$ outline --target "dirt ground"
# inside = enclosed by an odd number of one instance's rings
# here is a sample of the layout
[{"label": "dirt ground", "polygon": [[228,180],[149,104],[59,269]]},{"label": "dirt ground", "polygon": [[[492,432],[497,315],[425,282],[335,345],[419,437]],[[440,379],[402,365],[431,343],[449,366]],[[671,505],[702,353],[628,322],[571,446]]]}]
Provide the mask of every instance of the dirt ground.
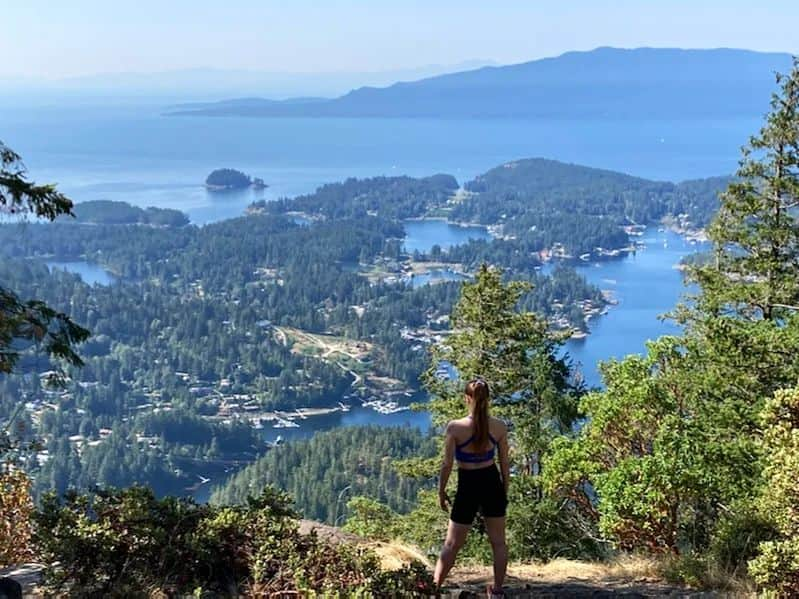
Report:
[{"label": "dirt ground", "polygon": [[[546,564],[522,564],[509,566],[505,586],[506,596],[517,598],[562,598],[571,599],[616,597],[635,598],[659,597],[702,598],[729,596],[716,593],[698,591],[668,584],[658,575],[655,563],[633,558],[611,564],[599,564],[566,560],[555,560]],[[447,586],[447,591],[443,596],[460,598],[485,597],[487,585],[493,580],[490,567],[456,567],[451,574]]]}]

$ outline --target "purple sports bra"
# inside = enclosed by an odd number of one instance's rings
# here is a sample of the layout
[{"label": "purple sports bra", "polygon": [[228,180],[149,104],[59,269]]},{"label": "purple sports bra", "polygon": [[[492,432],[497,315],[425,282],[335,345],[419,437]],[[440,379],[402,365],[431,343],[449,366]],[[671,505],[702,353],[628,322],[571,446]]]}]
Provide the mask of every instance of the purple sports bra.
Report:
[{"label": "purple sports bra", "polygon": [[470,436],[465,442],[456,445],[455,457],[457,461],[468,463],[477,463],[489,461],[494,459],[496,448],[498,444],[497,440],[489,433],[489,438],[492,443],[491,448],[487,451],[478,453],[468,452],[463,449],[471,443],[474,439],[474,435]]}]

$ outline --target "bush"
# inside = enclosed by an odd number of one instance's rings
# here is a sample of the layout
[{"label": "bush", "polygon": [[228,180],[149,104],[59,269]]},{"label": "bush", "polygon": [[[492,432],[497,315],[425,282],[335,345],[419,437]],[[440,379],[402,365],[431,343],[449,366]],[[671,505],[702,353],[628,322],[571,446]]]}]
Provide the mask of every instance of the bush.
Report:
[{"label": "bush", "polygon": [[750,572],[754,579],[766,592],[766,596],[787,597],[799,597],[799,539],[784,539],[779,541],[770,541],[761,544],[758,556],[750,562]]},{"label": "bush", "polygon": [[774,521],[778,534],[775,539],[761,543],[759,549],[759,555],[750,562],[750,572],[757,583],[766,590],[779,596],[794,597],[799,595],[799,488],[796,477],[799,470],[799,388],[777,392],[765,405],[762,412],[762,419],[764,427],[763,446],[765,453],[764,480],[764,492],[757,502],[762,515]]},{"label": "bush", "polygon": [[[437,491],[433,490],[419,490],[417,506],[411,513],[398,516],[397,525],[397,537],[404,541],[419,548],[428,559],[433,560],[437,558],[445,540],[449,519],[447,514],[440,509]],[[482,519],[478,516],[464,546],[461,550],[458,557],[459,562],[490,563],[492,555],[485,531]]]},{"label": "bush", "polygon": [[[509,557],[512,561],[549,560],[558,557],[573,559],[595,559],[607,556],[607,546],[599,540],[595,522],[588,518],[569,500],[545,494],[542,490],[539,476],[524,475],[511,477],[506,532]],[[390,530],[390,535],[421,548],[429,558],[435,559],[445,539],[448,522],[447,514],[440,509],[436,490],[421,490],[416,508],[407,515],[388,515],[379,509],[386,507],[367,500],[358,506],[347,525],[348,529],[360,533],[372,531],[371,537],[381,539],[384,525]],[[487,564],[493,560],[482,517],[478,516],[458,559]]]},{"label": "bush", "polygon": [[674,584],[687,585],[699,587],[705,585],[705,581],[708,570],[708,564],[706,556],[690,551],[683,554],[674,554],[667,557],[664,563],[663,575],[667,582]]},{"label": "bush", "polygon": [[508,522],[508,546],[510,559],[525,561],[533,559],[546,561],[558,557],[573,559],[595,559],[605,555],[608,549],[599,541],[595,522],[584,515],[570,500],[547,495],[542,491],[540,478],[529,476],[512,477],[509,491]]},{"label": "bush", "polygon": [[347,509],[350,515],[342,528],[346,531],[370,539],[388,541],[398,536],[398,516],[389,506],[367,497],[359,496],[351,499],[347,504]]},{"label": "bush", "polygon": [[757,510],[753,503],[744,503],[734,507],[731,513],[725,515],[720,518],[713,533],[708,551],[708,559],[713,569],[725,574],[730,578],[739,578],[746,575],[748,562],[757,555],[760,544],[774,539],[777,535],[777,531],[772,521]]},{"label": "bush", "polygon": [[430,582],[418,564],[395,573],[381,573],[377,557],[369,550],[344,544],[332,546],[313,535],[301,535],[287,495],[267,488],[259,498],[250,500],[246,506],[226,507],[199,505],[188,499],[156,499],[149,489],[134,487],[126,490],[101,492],[92,498],[72,493],[60,499],[51,494],[43,499],[42,509],[36,515],[35,541],[44,562],[56,564],[46,572],[47,590],[52,593],[66,593],[73,596],[140,597],[157,592],[171,596],[196,593],[208,593],[214,596],[237,596],[241,593],[256,595],[282,591],[361,592],[369,596],[401,591],[407,594],[429,587]]},{"label": "bush", "polygon": [[732,506],[731,510],[719,517],[711,536],[709,545],[702,551],[691,549],[684,553],[667,558],[664,576],[670,582],[706,588],[716,588],[744,594],[752,589],[752,581],[747,570],[749,562],[758,555],[764,544],[774,539],[778,533],[772,521],[761,513],[751,501],[746,502],[742,501]]},{"label": "bush", "polygon": [[30,493],[30,480],[25,473],[19,470],[6,470],[7,466],[0,465],[0,567],[26,561],[31,558],[30,544],[31,530],[31,517],[33,510],[33,504]]}]

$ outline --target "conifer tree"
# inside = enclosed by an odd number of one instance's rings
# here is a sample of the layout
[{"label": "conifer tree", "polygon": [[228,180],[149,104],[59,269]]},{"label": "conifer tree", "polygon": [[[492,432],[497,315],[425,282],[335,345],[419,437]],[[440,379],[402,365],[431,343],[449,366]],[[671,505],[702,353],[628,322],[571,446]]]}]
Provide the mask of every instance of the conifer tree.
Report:
[{"label": "conifer tree", "polygon": [[[557,355],[561,340],[548,330],[547,320],[532,312],[520,311],[518,307],[523,294],[530,290],[530,285],[520,281],[503,282],[501,271],[483,264],[477,273],[474,282],[463,285],[461,297],[451,316],[452,334],[431,349],[430,366],[423,376],[423,381],[432,398],[428,406],[436,425],[464,415],[463,390],[466,381],[479,376],[487,381],[491,390],[491,403],[495,415],[508,419],[512,426],[513,454],[518,467],[529,473],[536,473],[540,470],[542,457],[553,437],[569,431],[578,414],[577,405],[582,388],[572,380],[569,364]],[[441,377],[436,372],[443,363],[451,365],[458,375],[452,379]]]},{"label": "conifer tree", "polygon": [[602,366],[606,390],[590,394],[582,404],[588,420],[576,440],[560,439],[556,444],[546,488],[560,489],[597,518],[602,532],[619,547],[657,550],[705,552],[718,536],[719,524],[747,513],[758,490],[763,451],[758,415],[765,399],[780,389],[794,386],[799,378],[799,103],[799,61],[788,75],[778,77],[779,86],[762,130],[746,145],[736,178],[721,197],[721,210],[708,231],[715,250],[711,260],[689,268],[689,281],[697,285],[698,293],[675,311],[676,320],[685,326],[684,334],[649,343],[646,357],[631,356]]},{"label": "conifer tree", "polygon": [[709,229],[709,237],[715,248],[714,261],[691,269],[691,278],[701,286],[698,308],[712,315],[727,314],[750,320],[778,320],[799,309],[799,59],[795,59],[792,71],[787,75],[777,75],[779,91],[772,96],[770,112],[763,127],[742,150],[743,155],[734,181],[722,195],[719,213]]}]

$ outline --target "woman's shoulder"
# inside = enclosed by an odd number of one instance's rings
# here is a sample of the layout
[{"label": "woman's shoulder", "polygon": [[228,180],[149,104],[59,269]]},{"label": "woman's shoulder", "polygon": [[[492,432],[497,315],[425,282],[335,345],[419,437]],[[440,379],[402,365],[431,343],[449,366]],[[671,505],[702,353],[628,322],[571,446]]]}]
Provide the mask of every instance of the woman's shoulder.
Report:
[{"label": "woman's shoulder", "polygon": [[461,418],[459,419],[454,419],[449,421],[446,427],[446,430],[449,431],[461,429],[465,427],[470,427],[470,420],[467,418]]},{"label": "woman's shoulder", "polygon": [[501,435],[505,435],[507,431],[507,426],[506,422],[498,418],[491,416],[489,425],[492,433],[497,433],[493,436]]}]

